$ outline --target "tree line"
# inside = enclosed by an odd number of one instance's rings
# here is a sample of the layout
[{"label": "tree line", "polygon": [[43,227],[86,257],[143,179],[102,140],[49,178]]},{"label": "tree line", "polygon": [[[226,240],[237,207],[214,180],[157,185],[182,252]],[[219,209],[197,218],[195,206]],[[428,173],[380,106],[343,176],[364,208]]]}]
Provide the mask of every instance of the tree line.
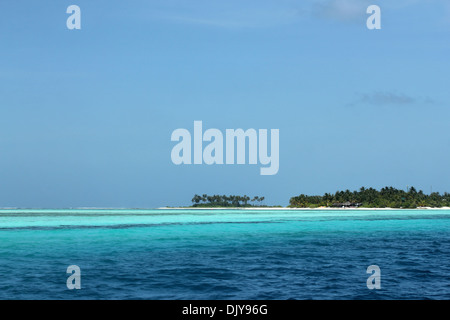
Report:
[{"label": "tree line", "polygon": [[356,204],[361,207],[376,208],[406,208],[429,207],[445,207],[450,206],[450,194],[446,192],[443,195],[438,192],[433,192],[430,194],[426,194],[421,190],[417,191],[413,186],[406,191],[390,187],[385,187],[378,191],[373,188],[367,188],[362,187],[357,191],[353,191],[348,190],[342,191],[338,191],[334,194],[326,193],[322,195],[309,196],[304,194],[290,198],[289,207],[300,207],[300,208],[325,206],[326,207],[339,206],[346,203]]},{"label": "tree line", "polygon": [[256,206],[257,202],[259,207],[263,201],[264,201],[265,197],[255,196],[251,198],[246,195],[242,196],[232,195],[227,196],[225,195],[214,195],[210,196],[204,193],[202,196],[196,194],[192,199],[193,207],[247,207]]}]

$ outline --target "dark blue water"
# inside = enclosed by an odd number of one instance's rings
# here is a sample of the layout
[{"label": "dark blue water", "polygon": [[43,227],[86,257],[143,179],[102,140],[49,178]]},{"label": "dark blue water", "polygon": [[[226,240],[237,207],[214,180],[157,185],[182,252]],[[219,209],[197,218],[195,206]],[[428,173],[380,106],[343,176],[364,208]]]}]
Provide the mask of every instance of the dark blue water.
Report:
[{"label": "dark blue water", "polygon": [[[276,211],[256,212],[220,211],[210,212],[146,210],[10,211],[2,210],[0,214],[0,299],[450,299],[450,211],[328,211],[300,212]],[[378,265],[381,270],[381,290],[369,290],[365,284],[369,275],[365,272],[369,265]],[[66,286],[68,265],[78,265],[81,269],[81,290],[69,290]]]}]

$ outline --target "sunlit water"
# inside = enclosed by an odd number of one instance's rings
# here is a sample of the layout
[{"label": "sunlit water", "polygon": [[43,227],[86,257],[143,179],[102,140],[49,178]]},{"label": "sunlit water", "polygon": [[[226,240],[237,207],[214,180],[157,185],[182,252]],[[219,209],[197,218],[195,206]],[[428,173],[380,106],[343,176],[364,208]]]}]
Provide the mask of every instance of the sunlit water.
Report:
[{"label": "sunlit water", "polygon": [[[357,211],[348,210],[320,211],[156,210],[0,210],[0,299],[450,299],[450,211],[415,210]],[[81,269],[81,290],[69,290],[66,285],[68,265],[78,265]],[[369,290],[365,283],[369,276],[366,272],[368,265],[378,265],[381,270],[381,290]]]}]

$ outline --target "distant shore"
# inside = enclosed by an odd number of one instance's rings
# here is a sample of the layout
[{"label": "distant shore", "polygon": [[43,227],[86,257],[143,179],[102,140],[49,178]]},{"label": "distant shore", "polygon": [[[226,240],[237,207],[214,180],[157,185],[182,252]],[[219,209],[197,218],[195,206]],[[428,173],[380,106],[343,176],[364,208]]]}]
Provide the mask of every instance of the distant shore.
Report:
[{"label": "distant shore", "polygon": [[342,208],[338,207],[334,208],[330,207],[304,208],[275,207],[161,207],[156,209],[177,210],[278,210],[287,211],[285,210],[294,211],[306,211],[304,210],[313,211],[317,211],[328,210],[333,211],[337,210],[342,211],[356,210],[363,211],[371,211],[375,210],[379,211],[386,210],[450,210],[450,207],[435,207],[437,208],[429,207],[405,208],[368,208],[364,207],[352,208]]},{"label": "distant shore", "polygon": [[428,207],[406,208],[392,208],[388,207],[384,208],[372,208],[362,207],[354,208],[328,207],[306,208],[297,208],[281,207],[276,207],[169,207],[147,208],[143,208],[135,207],[137,208],[117,207],[82,207],[60,208],[30,208],[8,207],[0,207],[0,210],[6,211],[13,210],[85,210],[200,210],[225,210],[270,211],[380,211],[393,210],[391,211],[400,210],[428,210],[432,211],[437,210],[450,210],[450,207]]}]

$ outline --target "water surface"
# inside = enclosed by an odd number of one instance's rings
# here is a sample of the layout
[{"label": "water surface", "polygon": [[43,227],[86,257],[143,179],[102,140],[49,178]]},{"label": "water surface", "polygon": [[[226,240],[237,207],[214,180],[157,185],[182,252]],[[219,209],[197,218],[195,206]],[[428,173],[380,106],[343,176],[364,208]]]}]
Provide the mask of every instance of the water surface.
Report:
[{"label": "water surface", "polygon": [[[146,210],[81,209],[77,210],[0,210],[0,299],[450,299],[450,211],[438,210],[393,210],[359,211],[353,210],[299,211],[277,210]],[[81,268],[82,290],[68,290],[66,286],[66,270],[69,265],[77,265]],[[366,285],[368,266],[376,264],[381,268],[381,290],[369,290]]]}]

